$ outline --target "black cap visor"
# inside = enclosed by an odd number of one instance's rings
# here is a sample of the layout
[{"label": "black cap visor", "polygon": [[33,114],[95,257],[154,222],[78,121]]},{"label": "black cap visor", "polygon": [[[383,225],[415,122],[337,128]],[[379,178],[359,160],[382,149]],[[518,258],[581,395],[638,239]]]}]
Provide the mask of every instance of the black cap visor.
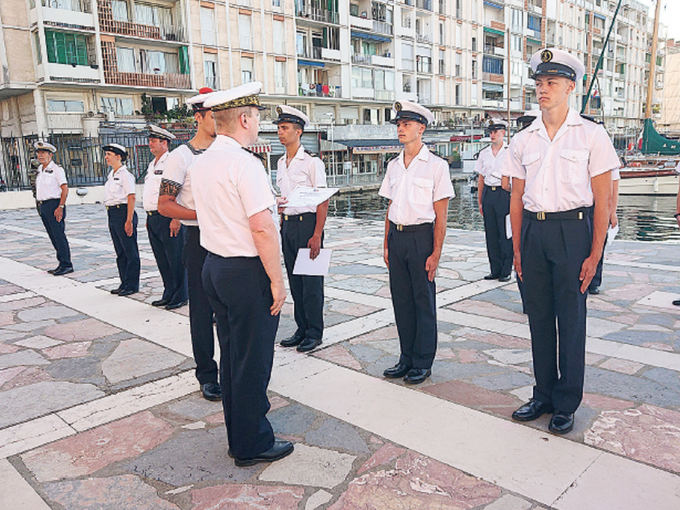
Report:
[{"label": "black cap visor", "polygon": [[406,111],[402,110],[397,113],[396,117],[392,120],[390,120],[390,123],[395,124],[400,120],[411,120],[419,122],[427,126],[428,122],[426,118],[416,112],[410,111]]},{"label": "black cap visor", "polygon": [[539,76],[560,76],[576,82],[576,72],[570,67],[566,65],[553,62],[546,62],[538,65],[535,73],[530,78],[535,79]]},{"label": "black cap visor", "polygon": [[290,114],[282,113],[277,120],[273,121],[274,124],[277,125],[281,123],[290,123],[295,124],[304,129],[305,125],[304,120],[299,117]]}]

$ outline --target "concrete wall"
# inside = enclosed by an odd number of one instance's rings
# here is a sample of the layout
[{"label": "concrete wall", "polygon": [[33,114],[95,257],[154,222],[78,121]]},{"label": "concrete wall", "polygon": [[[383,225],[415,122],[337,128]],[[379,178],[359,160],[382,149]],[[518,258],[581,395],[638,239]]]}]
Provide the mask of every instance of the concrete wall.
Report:
[{"label": "concrete wall", "polygon": [[[0,193],[0,210],[10,210],[28,208],[35,208],[35,200],[31,191],[10,191]],[[86,196],[81,198],[76,193],[76,188],[69,188],[69,194],[66,204],[71,205],[92,204],[99,203],[103,204],[105,196],[104,186],[95,186],[91,187],[87,187],[88,192]],[[136,193],[137,201],[141,202],[143,186],[141,183],[136,186]]]}]

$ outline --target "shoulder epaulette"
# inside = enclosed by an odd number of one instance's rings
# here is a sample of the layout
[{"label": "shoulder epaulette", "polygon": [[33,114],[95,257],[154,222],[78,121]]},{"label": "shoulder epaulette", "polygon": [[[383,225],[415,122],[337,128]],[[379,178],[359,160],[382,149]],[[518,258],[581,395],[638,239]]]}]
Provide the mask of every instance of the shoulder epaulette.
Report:
[{"label": "shoulder epaulette", "polygon": [[525,130],[531,126],[531,123],[528,123],[524,125],[524,126],[519,129],[518,129],[516,133],[517,133],[521,132]]},{"label": "shoulder epaulette", "polygon": [[605,123],[595,118],[594,117],[583,114],[580,114],[580,116],[584,119],[585,119],[597,124],[602,125]]},{"label": "shoulder epaulette", "polygon": [[315,153],[312,152],[306,149],[304,149],[304,152],[309,155],[309,156],[318,158],[320,157],[319,154]]},{"label": "shoulder epaulette", "polygon": [[259,160],[264,164],[266,163],[266,159],[264,155],[264,154],[259,153],[255,153],[255,152],[244,147],[243,148],[244,150],[249,153],[253,156],[257,158]]},{"label": "shoulder epaulette", "polygon": [[385,165],[389,164],[391,162],[399,157],[399,154],[395,155],[385,161]]},{"label": "shoulder epaulette", "polygon": [[192,146],[190,142],[188,142],[184,144],[190,151],[192,154],[196,156],[201,154],[206,151],[204,150],[206,149],[198,149]]}]

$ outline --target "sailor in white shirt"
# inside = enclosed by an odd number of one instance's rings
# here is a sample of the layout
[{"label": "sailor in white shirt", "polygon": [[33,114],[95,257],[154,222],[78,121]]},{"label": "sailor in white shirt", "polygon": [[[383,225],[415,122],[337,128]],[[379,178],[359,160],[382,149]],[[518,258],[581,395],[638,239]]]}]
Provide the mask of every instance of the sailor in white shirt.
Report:
[{"label": "sailor in white shirt", "polygon": [[214,112],[217,136],[212,145],[196,159],[191,169],[192,187],[201,234],[201,245],[208,251],[203,268],[203,284],[216,318],[220,350],[220,380],[230,454],[238,467],[279,460],[294,451],[292,442],[275,439],[272,427],[266,416],[270,406],[266,393],[273,364],[274,344],[279,321],[279,314],[286,297],[280,258],[278,235],[272,214],[276,202],[271,190],[267,174],[260,160],[243,148],[256,142],[258,134],[261,83],[253,82],[225,91],[217,92],[203,103]]},{"label": "sailor in white shirt", "polygon": [[145,179],[143,191],[143,206],[147,214],[146,225],[149,241],[164,285],[164,289],[161,299],[153,301],[152,305],[170,310],[182,307],[187,303],[188,297],[186,269],[182,261],[182,249],[184,242],[184,227],[178,224],[171,225],[172,218],[161,215],[158,211],[158,203],[161,183],[169,156],[168,149],[169,143],[176,138],[171,132],[154,125],[149,125],[149,147],[154,158],[149,164]]},{"label": "sailor in white shirt", "polygon": [[436,288],[434,280],[440,257],[446,232],[448,201],[454,194],[448,163],[430,152],[421,139],[426,126],[434,120],[433,114],[425,107],[406,101],[394,103],[399,141],[405,146],[402,152],[388,163],[386,174],[378,194],[390,200],[386,217],[384,245],[384,259],[389,269],[390,287],[401,350],[401,355],[397,365],[384,371],[386,378],[404,378],[405,383],[418,384],[429,378],[437,347]]},{"label": "sailor in white shirt", "polygon": [[309,122],[308,117],[301,111],[285,105],[277,106],[278,119],[274,123],[278,125],[279,140],[286,149],[286,153],[278,160],[277,175],[277,184],[281,192],[279,203],[279,210],[281,217],[282,250],[287,271],[289,286],[294,303],[294,315],[297,328],[294,334],[289,338],[283,340],[279,343],[285,347],[297,346],[299,352],[311,351],[322,343],[323,330],[324,282],[323,276],[294,275],[293,270],[299,249],[309,247],[311,259],[317,258],[323,242],[323,231],[328,209],[328,200],[314,207],[291,208],[285,206],[286,199],[294,189],[300,186],[317,188],[326,186],[325,166],[319,157],[306,151],[301,142],[301,137]]},{"label": "sailor in white shirt", "polygon": [[104,204],[107,210],[109,229],[116,254],[116,261],[121,282],[118,288],[111,290],[111,293],[120,296],[126,296],[138,292],[140,276],[140,260],[137,239],[137,232],[138,218],[135,210],[135,178],[128,170],[124,164],[127,159],[127,148],[114,142],[102,147],[105,153],[105,161],[111,168],[105,184],[105,199]]},{"label": "sailor in white shirt", "polygon": [[513,249],[511,239],[507,237],[506,226],[506,218],[509,214],[510,198],[510,187],[506,178],[506,186],[502,186],[502,170],[504,156],[507,148],[504,141],[508,125],[506,121],[496,120],[489,126],[491,145],[483,149],[479,154],[475,169],[479,175],[478,184],[478,197],[479,207],[484,219],[486,244],[491,271],[484,279],[489,280],[509,281],[512,268]]},{"label": "sailor in white shirt", "polygon": [[187,273],[189,302],[189,314],[192,348],[196,365],[195,375],[200,385],[202,395],[206,400],[221,401],[221,391],[218,381],[218,368],[214,359],[215,343],[213,320],[213,312],[203,286],[201,275],[207,252],[200,244],[200,230],[196,216],[194,200],[192,192],[190,168],[192,164],[215,140],[215,126],[212,110],[204,106],[204,102],[214,92],[209,88],[201,88],[197,96],[190,97],[186,102],[192,107],[197,127],[196,134],[190,141],[174,149],[168,157],[161,184],[158,209],[161,214],[173,219],[170,226],[179,221],[184,225],[185,237],[182,256]]},{"label": "sailor in white shirt", "polygon": [[66,212],[65,203],[68,196],[68,185],[64,170],[52,160],[57,150],[53,145],[43,141],[38,141],[33,144],[39,164],[36,180],[36,198],[41,219],[56,252],[59,265],[48,272],[56,276],[60,276],[74,272],[72,263],[69,244],[65,234],[65,220]]},{"label": "sailor in white shirt", "polygon": [[507,172],[512,178],[511,217],[513,233],[514,264],[519,278],[523,278],[525,306],[529,317],[536,384],[532,400],[513,413],[513,418],[519,421],[531,421],[546,413],[554,413],[548,429],[553,433],[564,434],[572,430],[575,412],[582,400],[585,366],[586,312],[586,293],[602,254],[610,213],[611,171],[619,167],[619,161],[608,135],[602,126],[581,116],[568,106],[569,96],[584,73],[584,66],[575,56],[561,50],[550,48],[537,52],[531,59],[541,116],[514,137],[506,155]]}]

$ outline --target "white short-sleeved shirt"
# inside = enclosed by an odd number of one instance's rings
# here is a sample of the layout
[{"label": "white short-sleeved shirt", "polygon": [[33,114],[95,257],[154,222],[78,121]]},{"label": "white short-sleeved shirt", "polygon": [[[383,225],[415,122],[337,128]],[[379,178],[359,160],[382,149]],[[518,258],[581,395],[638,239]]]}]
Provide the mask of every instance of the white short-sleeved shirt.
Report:
[{"label": "white short-sleeved shirt", "polygon": [[608,134],[601,125],[582,118],[577,111],[571,108],[565,121],[551,142],[541,118],[536,119],[530,126],[517,134],[512,140],[504,163],[507,168],[507,174],[511,177],[525,180],[523,200],[524,208],[533,212],[557,212],[592,206],[594,202],[590,179],[595,176],[620,168],[620,162]]},{"label": "white short-sleeved shirt", "polygon": [[58,165],[53,160],[43,169],[42,165],[39,166],[36,178],[36,200],[43,201],[61,197],[61,185],[68,183],[65,174],[64,169]]},{"label": "white short-sleeved shirt", "polygon": [[484,186],[500,186],[501,184],[503,157],[507,151],[507,145],[504,143],[498,153],[494,157],[492,146],[489,146],[482,150],[479,154],[475,168],[476,172],[480,174],[484,179]]},{"label": "white short-sleeved shirt", "polygon": [[414,225],[433,222],[436,217],[433,204],[437,201],[455,196],[450,176],[449,166],[446,161],[430,153],[427,147],[423,145],[419,153],[413,158],[407,170],[404,164],[404,150],[388,163],[387,171],[378,194],[392,201],[388,213],[389,221],[401,225]]},{"label": "white short-sleeved shirt", "polygon": [[108,175],[105,185],[105,197],[104,206],[112,206],[122,204],[127,204],[127,199],[128,195],[135,195],[135,177],[128,171],[127,166],[123,165],[116,171],[111,170]]},{"label": "white short-sleeved shirt", "polygon": [[275,202],[268,180],[266,171],[260,160],[242,148],[236,140],[228,136],[218,135],[212,145],[202,154],[196,158],[190,169],[192,180],[192,188],[201,235],[201,245],[210,252],[223,257],[254,257],[258,255],[253,239],[248,220],[251,216],[267,209],[273,209]]},{"label": "white short-sleeved shirt", "polygon": [[158,207],[158,201],[161,181],[163,176],[169,154],[167,151],[158,158],[151,161],[148,167],[144,183],[143,192],[143,206],[146,211],[157,211]]},{"label": "white short-sleeved shirt", "polygon": [[[181,188],[176,198],[176,203],[187,209],[194,210],[196,209],[191,187],[191,179],[189,169],[192,164],[198,156],[205,151],[194,148],[188,144],[183,144],[172,151],[167,158],[163,175],[163,180],[170,181]],[[181,223],[188,226],[198,226],[198,220],[180,220]]]},{"label": "white short-sleeved shirt", "polygon": [[[302,144],[288,166],[286,166],[286,155],[282,156],[278,161],[277,172],[277,185],[281,192],[282,197],[287,197],[296,187],[301,186],[318,188],[327,186],[326,181],[325,166],[320,158],[312,156],[305,151]],[[301,208],[285,208],[283,212],[288,215],[295,215],[310,212],[316,212],[316,207],[305,207]]]}]

